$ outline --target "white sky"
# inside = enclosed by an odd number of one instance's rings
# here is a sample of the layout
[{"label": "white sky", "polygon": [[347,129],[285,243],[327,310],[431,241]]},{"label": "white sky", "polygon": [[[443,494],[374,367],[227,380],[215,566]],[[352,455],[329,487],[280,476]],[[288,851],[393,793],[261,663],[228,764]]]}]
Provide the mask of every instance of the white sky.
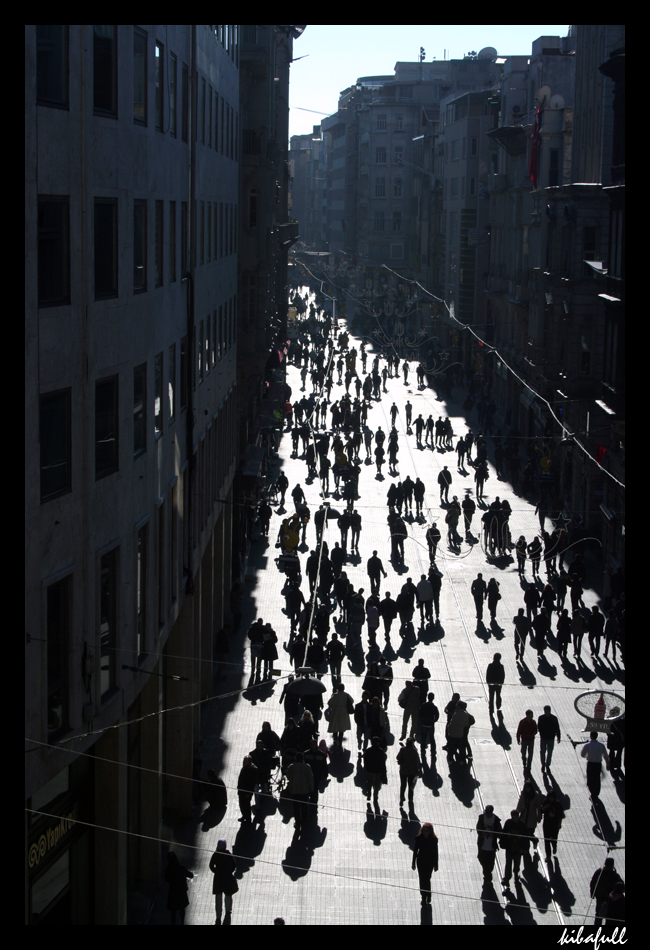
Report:
[{"label": "white sky", "polygon": [[[292,64],[290,78],[290,135],[310,133],[323,117],[318,112],[328,115],[336,111],[339,92],[354,83],[359,75],[392,75],[396,61],[418,62],[420,46],[425,48],[425,61],[444,60],[444,49],[448,50],[447,59],[460,59],[467,53],[489,46],[494,47],[500,55],[530,55],[532,42],[540,36],[567,36],[568,25],[412,25],[308,25],[301,37],[294,41],[293,58],[307,56]],[[311,113],[298,108],[316,110]]]}]

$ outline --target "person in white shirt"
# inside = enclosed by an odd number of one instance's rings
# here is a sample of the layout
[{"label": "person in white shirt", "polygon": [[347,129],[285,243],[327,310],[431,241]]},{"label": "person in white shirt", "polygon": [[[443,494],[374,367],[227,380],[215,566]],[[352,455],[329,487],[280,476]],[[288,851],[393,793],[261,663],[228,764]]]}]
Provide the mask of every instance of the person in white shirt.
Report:
[{"label": "person in white shirt", "polygon": [[583,748],[581,753],[582,757],[587,759],[587,785],[591,795],[591,800],[594,805],[598,804],[601,786],[601,777],[602,761],[604,757],[607,771],[609,771],[609,757],[605,745],[598,741],[598,732],[590,732],[590,740]]}]

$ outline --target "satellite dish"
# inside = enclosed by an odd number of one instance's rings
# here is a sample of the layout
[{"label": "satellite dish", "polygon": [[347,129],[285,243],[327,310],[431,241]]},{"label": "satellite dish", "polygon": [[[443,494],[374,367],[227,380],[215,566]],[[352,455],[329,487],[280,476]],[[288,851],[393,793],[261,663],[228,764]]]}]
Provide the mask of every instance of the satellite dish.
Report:
[{"label": "satellite dish", "polygon": [[551,97],[551,90],[550,86],[546,85],[537,90],[536,97],[538,104],[546,102],[547,104]]},{"label": "satellite dish", "polygon": [[480,60],[484,60],[488,59],[492,61],[496,59],[498,54],[496,49],[491,47],[487,47],[480,50],[477,58]]},{"label": "satellite dish", "polygon": [[565,104],[563,96],[557,94],[552,96],[551,97],[549,103],[550,109],[563,109]]}]

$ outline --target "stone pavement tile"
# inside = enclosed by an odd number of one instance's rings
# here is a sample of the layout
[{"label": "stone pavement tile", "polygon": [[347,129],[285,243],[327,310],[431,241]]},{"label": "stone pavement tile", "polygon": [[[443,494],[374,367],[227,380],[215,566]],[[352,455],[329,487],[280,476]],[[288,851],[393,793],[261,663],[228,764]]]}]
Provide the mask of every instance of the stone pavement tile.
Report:
[{"label": "stone pavement tile", "polygon": [[[243,756],[252,749],[263,719],[280,733],[285,719],[277,701],[290,664],[282,645],[290,636],[274,546],[282,518],[275,507],[269,537],[254,542],[247,563],[243,625],[217,686],[217,694],[241,688],[237,697],[215,701],[203,710],[202,768],[217,767],[229,789],[229,806],[223,822],[202,832],[197,821],[176,829],[176,838],[206,849],[195,853],[198,875],[191,887],[187,923],[212,923],[215,918],[208,859],[220,836],[239,857],[240,890],[234,899],[233,924],[270,924],[278,914],[289,924],[363,925],[368,924],[581,924],[591,909],[587,883],[606,855],[604,842],[624,844],[622,799],[610,776],[603,777],[603,810],[595,821],[585,785],[585,763],[569,739],[581,739],[582,720],[572,706],[576,694],[596,687],[623,690],[620,669],[593,665],[585,645],[585,665],[579,673],[573,662],[562,663],[552,649],[546,650],[546,662],[538,666],[537,653],[528,643],[523,666],[514,660],[512,619],[523,599],[515,562],[489,564],[479,543],[461,545],[460,554],[448,549],[436,478],[445,463],[454,476],[450,496],[474,488],[472,467],[458,474],[455,453],[416,449],[415,436],[404,433],[404,405],[409,397],[416,415],[451,415],[456,437],[465,430],[461,396],[447,405],[430,390],[420,393],[400,379],[388,380],[388,394],[369,411],[369,425],[390,431],[389,408],[394,398],[399,408],[399,478],[420,476],[426,485],[426,523],[410,522],[405,547],[406,569],[390,563],[386,494],[392,478],[377,479],[375,465],[362,465],[358,506],[363,518],[359,558],[352,558],[345,568],[355,588],[370,588],[364,565],[376,548],[389,575],[380,588],[396,596],[407,575],[416,582],[429,566],[424,534],[432,516],[438,519],[443,535],[436,562],[443,575],[440,627],[419,629],[419,612],[414,615],[415,631],[402,642],[393,624],[392,651],[395,680],[389,704],[388,784],[379,792],[380,815],[368,817],[354,727],[332,760],[332,774],[321,798],[316,822],[295,838],[289,803],[268,804],[262,830],[241,827],[235,785]],[[527,707],[539,715],[547,702],[560,721],[563,741],[555,746],[551,775],[541,776],[537,741],[531,776],[541,789],[557,786],[567,809],[558,844],[558,871],[549,878],[540,841],[540,862],[523,873],[520,888],[504,896],[500,884],[504,857],[498,853],[493,892],[482,892],[482,875],[476,854],[476,820],[489,802],[504,822],[517,801],[524,778],[515,730]],[[415,789],[413,814],[400,813],[397,756],[402,716],[396,697],[420,655],[432,673],[430,684],[441,712],[455,689],[465,699],[476,722],[470,733],[472,767],[447,764],[443,721],[435,728],[439,755],[433,770],[428,759]],[[250,663],[246,629],[258,615],[271,622],[278,634],[280,682],[249,687]],[[430,911],[420,907],[417,873],[410,871],[411,844],[421,822],[431,820],[439,837],[440,869],[433,877],[434,896]],[[507,497],[513,509],[512,534],[532,538],[539,528],[533,505],[499,480],[491,464],[485,500]],[[485,606],[485,628],[478,631],[470,585],[478,572],[498,578],[502,595],[494,627]],[[313,515],[319,504],[319,482],[307,483],[305,460],[290,458],[291,442],[285,434],[278,454],[290,484],[285,507],[292,511],[290,490],[297,482],[302,485]],[[496,650],[501,653],[506,673],[501,720],[490,722],[485,671]],[[361,657],[344,666],[343,681],[356,702],[361,696]],[[313,521],[308,527],[301,561],[316,544]],[[301,390],[297,369],[290,364],[287,377],[296,397]],[[331,522],[325,536],[331,548],[340,535]],[[599,602],[597,591],[585,590],[586,606]],[[624,878],[624,851],[615,852],[617,867]],[[341,511],[345,503],[332,492],[328,500]],[[471,527],[479,537],[480,509]],[[158,921],[168,921],[161,898]],[[326,699],[332,682],[325,674]],[[333,399],[345,390],[334,385]],[[384,644],[382,624],[377,641]]]}]

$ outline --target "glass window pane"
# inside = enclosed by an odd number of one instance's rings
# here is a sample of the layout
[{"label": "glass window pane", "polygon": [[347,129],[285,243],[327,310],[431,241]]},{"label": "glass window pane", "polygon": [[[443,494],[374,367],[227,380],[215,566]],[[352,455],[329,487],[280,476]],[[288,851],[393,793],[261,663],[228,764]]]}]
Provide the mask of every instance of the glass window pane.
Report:
[{"label": "glass window pane", "polygon": [[117,201],[110,199],[95,199],[94,208],[94,255],[95,297],[117,296]]},{"label": "glass window pane", "polygon": [[37,69],[37,98],[40,103],[68,106],[68,27],[64,25],[36,25]]},{"label": "glass window pane", "polygon": [[100,644],[101,656],[100,685],[102,700],[115,686],[115,676],[117,628],[117,548],[100,558]]},{"label": "glass window pane", "polygon": [[66,492],[71,490],[70,412],[70,390],[63,392],[41,396],[40,403],[40,458],[41,480],[41,500]]},{"label": "glass window pane", "polygon": [[118,438],[117,415],[117,379],[113,378],[96,384],[95,409],[95,448],[96,478],[118,469]]},{"label": "glass window pane", "polygon": [[147,121],[147,34],[137,29],[134,32],[133,61],[133,117],[135,122],[146,125]]},{"label": "glass window pane", "polygon": [[134,456],[137,456],[146,450],[146,363],[134,369],[133,426],[134,445],[133,443]]}]

